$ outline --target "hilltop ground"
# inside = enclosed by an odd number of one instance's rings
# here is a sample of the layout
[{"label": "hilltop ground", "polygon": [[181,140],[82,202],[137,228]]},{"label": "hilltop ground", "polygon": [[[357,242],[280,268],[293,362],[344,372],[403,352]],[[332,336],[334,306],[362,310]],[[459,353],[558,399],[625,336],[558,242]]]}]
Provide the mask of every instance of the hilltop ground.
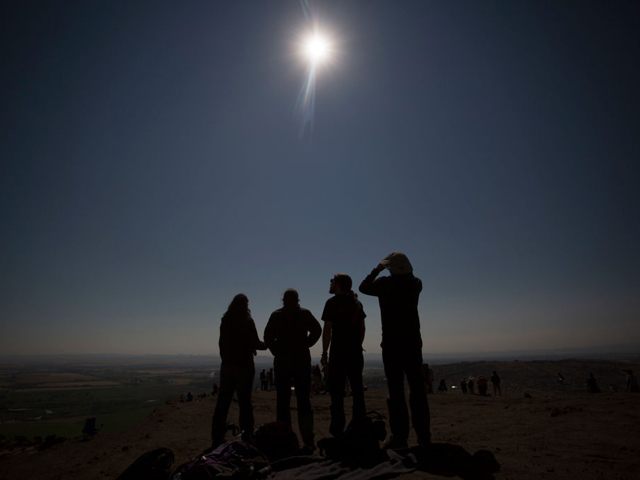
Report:
[{"label": "hilltop ground", "polygon": [[[493,398],[449,393],[429,396],[434,442],[448,442],[459,445],[471,453],[483,448],[492,451],[502,467],[496,479],[633,479],[640,473],[640,436],[636,433],[640,421],[640,395],[623,393],[583,394],[574,395],[534,393],[530,399],[520,395]],[[192,458],[208,446],[214,399],[210,397],[201,401],[190,403],[171,402],[158,408],[143,421],[125,432],[100,434],[89,440],[73,439],[41,451],[32,446],[2,452],[0,458],[0,479],[60,480],[77,479],[114,479],[141,454],[160,447],[170,448],[175,454],[174,467]],[[255,392],[254,399],[256,424],[274,421],[276,392]],[[328,436],[329,414],[329,396],[319,395],[311,399],[315,409],[316,439]],[[386,413],[386,390],[373,388],[366,393],[367,408]],[[429,479],[444,478],[421,472],[415,472],[398,477],[405,479]],[[237,422],[237,404],[233,403],[229,420]],[[415,444],[416,439],[412,437],[409,444]]]}]

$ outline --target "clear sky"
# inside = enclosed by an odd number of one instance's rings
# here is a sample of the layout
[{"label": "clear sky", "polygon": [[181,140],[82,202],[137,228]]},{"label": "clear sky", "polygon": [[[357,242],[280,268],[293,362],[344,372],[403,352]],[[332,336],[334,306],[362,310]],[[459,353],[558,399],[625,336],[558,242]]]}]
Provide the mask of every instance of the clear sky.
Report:
[{"label": "clear sky", "polygon": [[[298,289],[302,304],[320,319],[332,275],[347,272],[357,285],[390,251],[406,252],[424,286],[419,304],[425,353],[465,352],[608,345],[640,341],[640,3],[633,1],[326,1],[306,2],[265,0],[13,2],[1,7],[0,144],[0,354],[93,353],[218,354],[219,320],[235,293],[246,293],[260,334],[287,287]],[[332,40],[332,57],[317,68],[314,109],[297,110],[309,66],[297,50],[315,23]],[[376,298],[361,296],[367,316],[366,351],[379,352],[380,320]]]}]

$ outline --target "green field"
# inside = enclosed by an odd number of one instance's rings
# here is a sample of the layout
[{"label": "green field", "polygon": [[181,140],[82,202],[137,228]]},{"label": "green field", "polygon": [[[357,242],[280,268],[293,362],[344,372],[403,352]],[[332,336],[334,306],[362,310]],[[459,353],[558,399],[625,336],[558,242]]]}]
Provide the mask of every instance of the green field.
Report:
[{"label": "green field", "polygon": [[[52,369],[29,368],[10,372],[6,367],[0,375],[0,381],[4,388],[0,392],[0,434],[8,438],[19,436],[30,438],[54,435],[70,438],[82,435],[85,419],[95,417],[100,432],[118,432],[126,429],[148,416],[155,408],[190,392],[195,395],[211,392],[212,381],[209,377],[210,370],[185,369],[168,371],[165,366],[156,369],[147,367],[143,370],[132,367],[108,368],[101,367],[76,369],[67,367]],[[94,387],[86,385],[106,382],[111,385]]]}]

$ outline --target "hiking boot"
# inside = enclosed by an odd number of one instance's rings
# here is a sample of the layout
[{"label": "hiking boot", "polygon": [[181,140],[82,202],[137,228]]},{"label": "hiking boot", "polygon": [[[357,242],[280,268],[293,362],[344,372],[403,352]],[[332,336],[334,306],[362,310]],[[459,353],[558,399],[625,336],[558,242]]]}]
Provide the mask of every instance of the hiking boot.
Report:
[{"label": "hiking boot", "polygon": [[244,442],[253,445],[254,441],[254,436],[252,431],[247,430],[242,432],[241,439]]},{"label": "hiking boot", "polygon": [[392,435],[386,443],[385,443],[383,448],[389,450],[395,450],[399,449],[408,448],[408,445],[407,440],[401,440],[397,439]]}]

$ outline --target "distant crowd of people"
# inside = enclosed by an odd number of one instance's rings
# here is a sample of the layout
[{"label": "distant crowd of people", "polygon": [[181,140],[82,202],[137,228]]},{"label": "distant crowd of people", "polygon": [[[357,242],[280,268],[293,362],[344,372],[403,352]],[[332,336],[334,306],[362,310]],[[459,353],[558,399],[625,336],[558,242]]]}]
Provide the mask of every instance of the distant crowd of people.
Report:
[{"label": "distant crowd of people", "polygon": [[[263,390],[276,389],[276,420],[291,425],[290,405],[293,386],[296,396],[298,424],[303,443],[302,454],[315,451],[314,420],[310,399],[312,391],[320,394],[323,383],[331,398],[331,415],[330,432],[335,437],[345,432],[346,420],[344,409],[345,387],[348,383],[353,405],[353,424],[366,420],[363,378],[363,346],[366,315],[357,295],[352,289],[352,279],[348,274],[338,273],[330,280],[329,293],[334,295],[327,300],[321,318],[323,327],[309,310],[301,307],[298,292],[294,289],[285,290],[282,301],[284,306],[271,314],[261,341],[252,318],[247,295],[239,294],[234,297],[222,318],[219,341],[221,362],[219,394],[212,420],[212,447],[224,442],[229,408],[235,391],[238,397],[239,413],[239,428],[243,440],[252,442],[254,420],[251,399],[255,370],[253,357],[260,350],[268,350],[274,355],[274,368],[260,373],[260,385]],[[423,282],[413,274],[413,268],[406,255],[395,251],[383,259],[360,284],[359,292],[379,298],[382,329],[382,356],[388,388],[388,410],[391,435],[385,446],[390,449],[407,447],[410,419],[421,445],[431,442],[429,409],[422,371],[422,344],[418,304]],[[321,366],[311,367],[310,348],[322,338]],[[410,407],[405,398],[405,376],[410,390]],[[377,278],[384,269],[389,269],[390,275]]]},{"label": "distant crowd of people", "polygon": [[[461,378],[459,387],[462,394],[470,394],[474,395],[476,387],[480,396],[488,396],[488,383],[486,378],[481,375],[477,379],[471,375],[467,378]],[[433,371],[429,368],[427,364],[423,364],[423,373],[426,385],[426,389],[429,393],[433,393]],[[501,379],[494,369],[490,378],[493,388],[493,396],[502,396]],[[437,388],[437,393],[447,393],[448,389],[446,379],[440,379]]]}]

